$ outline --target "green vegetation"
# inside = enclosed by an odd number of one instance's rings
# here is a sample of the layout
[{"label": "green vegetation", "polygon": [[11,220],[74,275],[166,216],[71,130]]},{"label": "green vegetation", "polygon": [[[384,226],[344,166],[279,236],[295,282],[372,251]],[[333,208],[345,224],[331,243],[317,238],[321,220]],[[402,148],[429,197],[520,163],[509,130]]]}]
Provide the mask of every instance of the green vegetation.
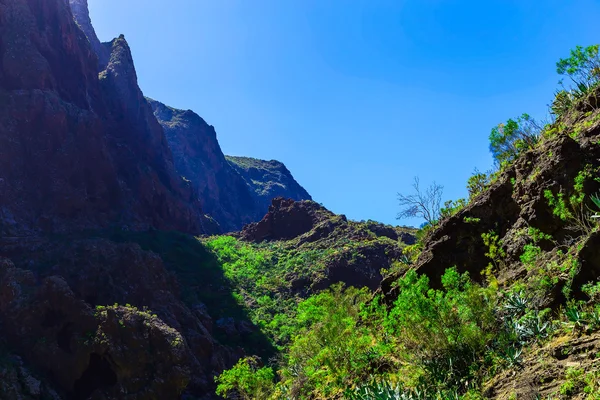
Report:
[{"label": "green vegetation", "polygon": [[557,62],[557,73],[568,77],[571,81],[571,85],[565,86],[562,80],[559,82],[563,88],[556,92],[554,101],[552,102],[551,109],[552,113],[559,117],[565,115],[579,101],[584,99],[593,89],[597,87],[600,77],[600,59],[598,53],[599,45],[592,45],[587,47],[577,46],[572,50],[568,58],[562,59]]},{"label": "green vegetation", "polygon": [[493,180],[493,173],[483,173],[475,169],[474,173],[469,179],[467,183],[467,188],[469,195],[469,201],[474,200],[478,195],[486,190],[491,184]]},{"label": "green vegetation", "polygon": [[271,368],[265,367],[260,368],[257,358],[245,358],[240,360],[234,367],[215,379],[218,384],[216,394],[225,396],[229,393],[233,392],[238,394],[242,399],[249,400],[265,398],[268,392],[274,378],[274,374]]},{"label": "green vegetation", "polygon": [[527,114],[523,114],[515,119],[510,119],[505,123],[499,124],[497,127],[493,128],[489,138],[490,142],[490,149],[498,165],[506,165],[513,161],[518,155],[524,151],[534,148],[538,142],[541,131],[542,130],[539,124]]},{"label": "green vegetation", "polygon": [[[575,179],[571,195],[567,197],[567,195],[562,191],[556,194],[548,189],[544,191],[544,195],[549,205],[552,209],[553,215],[570,224],[570,228],[577,231],[589,234],[596,227],[593,223],[593,216],[589,205],[586,201],[586,196],[585,185],[591,181],[600,182],[600,178],[597,177],[598,169],[588,164],[583,170],[579,172]],[[595,198],[591,197],[592,203]]]},{"label": "green vegetation", "polygon": [[[334,285],[324,290],[294,291],[292,281],[316,282],[325,277],[329,262],[342,254],[361,264],[361,250],[371,242],[386,242],[360,223],[353,227],[359,231],[366,229],[362,240],[349,239],[349,235],[334,234],[318,245],[297,241],[256,244],[242,243],[233,238],[211,238],[204,241],[217,258],[239,302],[247,308],[253,320],[278,348],[279,357],[261,362],[244,360],[218,378],[220,393],[237,394],[243,398],[292,399],[483,399],[485,385],[504,370],[513,370],[513,377],[528,362],[524,355],[569,335],[594,332],[600,329],[600,282],[591,282],[581,287],[572,287],[581,268],[579,253],[585,240],[597,229],[590,207],[595,205],[600,213],[600,198],[588,195],[599,189],[598,169],[586,165],[569,185],[555,182],[542,187],[547,209],[555,218],[556,225],[538,225],[552,231],[554,236],[526,223],[507,232],[501,223],[486,220],[483,213],[465,211],[460,218],[480,235],[489,264],[480,266],[484,276],[472,277],[451,265],[437,282],[413,269],[427,243],[443,221],[451,218],[473,203],[499,179],[511,183],[514,192],[547,179],[545,168],[521,157],[516,171],[510,167],[527,150],[536,149],[561,135],[571,134],[578,138],[585,129],[591,129],[599,119],[593,110],[586,109],[576,122],[563,122],[568,113],[577,113],[575,106],[582,97],[577,91],[589,94],[598,84],[598,46],[574,49],[570,58],[559,61],[558,72],[571,78],[576,86],[563,90],[570,102],[564,110],[555,114],[560,119],[543,127],[526,113],[497,126],[490,135],[490,149],[500,169],[487,173],[475,172],[467,183],[469,198],[441,203],[443,188],[436,183],[423,190],[416,177],[412,194],[400,194],[400,218],[417,217],[425,221],[413,245],[403,247],[403,254],[382,274],[390,279],[393,296],[374,295],[366,289]],[[584,393],[590,398],[598,398],[597,372],[574,368],[567,370],[555,395],[564,397]],[[554,158],[554,148],[544,148],[541,154]],[[590,298],[587,302],[577,299],[583,292]],[[528,195],[520,193],[521,201],[530,201]]]}]

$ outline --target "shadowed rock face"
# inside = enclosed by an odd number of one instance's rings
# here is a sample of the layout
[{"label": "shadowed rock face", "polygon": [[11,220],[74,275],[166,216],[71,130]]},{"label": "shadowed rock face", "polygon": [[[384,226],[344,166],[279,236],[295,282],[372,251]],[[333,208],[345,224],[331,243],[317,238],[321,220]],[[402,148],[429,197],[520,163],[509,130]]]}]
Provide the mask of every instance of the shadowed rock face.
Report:
[{"label": "shadowed rock face", "polygon": [[[185,389],[197,396],[214,392],[213,375],[234,364],[243,354],[242,349],[222,346],[213,338],[214,322],[201,303],[190,307],[180,300],[180,291],[177,280],[166,268],[161,258],[152,252],[145,251],[135,244],[118,244],[105,239],[86,239],[60,243],[40,239],[34,244],[17,244],[18,250],[12,250],[19,262],[17,266],[0,255],[0,357],[6,349],[18,354],[27,367],[46,372],[44,376],[35,378],[42,381],[40,393],[59,393],[54,397],[32,397],[32,399],[123,399],[176,398]],[[23,371],[3,370],[0,364],[0,377],[7,377],[6,389],[23,395]],[[43,267],[49,259],[52,267]]]},{"label": "shadowed rock face", "polygon": [[202,208],[208,214],[215,218],[224,232],[238,230],[244,225],[261,219],[267,212],[272,199],[276,197],[284,197],[296,200],[311,200],[310,195],[297,183],[284,165],[276,161],[265,161],[241,157],[229,157],[224,155],[218,143],[214,127],[209,125],[199,116],[190,110],[186,111],[171,108],[157,101],[148,99],[158,120],[164,129],[169,146],[172,152],[177,173],[187,179],[198,193]]},{"label": "shadowed rock face", "polygon": [[[0,0],[0,254],[16,261],[0,258],[0,358],[11,358],[10,364],[0,363],[0,397],[7,393],[19,400],[59,399],[176,399],[184,389],[198,397],[214,393],[213,375],[231,366],[245,353],[241,348],[221,345],[213,336],[213,325],[220,329],[202,303],[183,303],[177,281],[158,256],[133,244],[120,244],[104,239],[79,240],[82,231],[112,232],[115,226],[125,231],[213,233],[219,229],[203,212],[213,214],[225,229],[234,229],[263,217],[267,207],[258,202],[250,185],[226,159],[220,149],[213,129],[195,114],[172,109],[147,100],[140,89],[130,49],[123,35],[108,43],[100,43],[91,24],[86,0]],[[251,323],[237,315],[234,334],[240,338],[255,334]],[[203,290],[226,291],[221,285],[209,289],[197,275]]]},{"label": "shadowed rock face", "polygon": [[[97,56],[89,41],[74,21],[68,2],[61,0],[6,0],[0,4],[0,137],[0,229],[3,234],[15,235],[97,228],[113,225],[126,225],[134,229],[158,228],[202,232],[200,208],[191,189],[174,171],[171,155],[161,128],[139,90],[130,52],[123,38],[116,39],[106,50],[111,53],[106,68],[101,74]],[[82,2],[73,2],[73,6],[80,6]]]},{"label": "shadowed rock face", "polygon": [[228,163],[220,148],[214,128],[206,123],[201,117],[191,111],[178,110],[167,106],[157,101],[148,99],[158,120],[164,129],[168,144],[173,154],[174,162],[177,173],[189,181],[198,194],[203,211],[215,218],[220,225],[223,231],[231,231],[239,229],[243,225],[260,219],[266,211],[258,206],[245,181]]},{"label": "shadowed rock face", "polygon": [[99,40],[92,25],[91,20],[89,15],[88,0],[69,0],[70,7],[72,11],[74,19],[89,41],[93,51],[97,55],[99,64],[99,70],[105,69],[111,54],[108,51]]},{"label": "shadowed rock face", "polygon": [[[182,191],[181,176],[193,190],[185,189],[174,197],[182,197],[196,210],[200,209],[218,222],[222,231],[238,230],[245,224],[262,219],[273,197],[282,196],[299,200],[311,198],[293,178],[282,163],[234,157],[227,160],[221,151],[214,128],[193,112],[174,109],[154,100],[144,98],[138,86],[136,73],[128,44],[122,36],[109,43],[100,43],[91,23],[86,0],[69,0],[74,19],[89,41],[89,47],[97,58],[101,94],[108,112],[113,117],[108,129],[117,155],[114,159],[118,172],[137,182],[139,174],[148,174],[147,165],[151,167],[150,174],[155,173],[154,178],[166,186],[167,191],[158,195],[159,201],[166,203],[172,192]],[[164,219],[174,213],[185,214],[183,210],[171,206],[162,212]],[[204,232],[213,231],[205,221],[200,221]],[[131,161],[137,157],[146,165],[133,165]],[[143,192],[148,189],[145,185],[136,189]],[[254,165],[249,169],[245,167],[251,160]],[[194,216],[180,215],[180,219]]]}]

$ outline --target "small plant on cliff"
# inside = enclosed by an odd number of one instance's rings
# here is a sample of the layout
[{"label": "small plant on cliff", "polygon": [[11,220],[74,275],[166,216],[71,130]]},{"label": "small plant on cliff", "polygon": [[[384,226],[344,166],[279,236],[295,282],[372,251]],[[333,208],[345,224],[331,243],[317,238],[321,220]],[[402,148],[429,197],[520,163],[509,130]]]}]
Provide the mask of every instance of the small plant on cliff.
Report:
[{"label": "small plant on cliff", "polygon": [[445,219],[451,217],[459,212],[467,206],[467,200],[461,198],[455,201],[453,200],[445,201],[444,206],[440,211],[440,215],[441,219]]},{"label": "small plant on cliff", "polygon": [[[588,234],[593,231],[594,226],[591,222],[594,218],[590,209],[586,202],[585,185],[587,181],[592,179],[598,183],[600,178],[594,177],[597,172],[591,165],[587,165],[584,169],[578,173],[575,179],[571,197],[566,197],[564,191],[554,194],[550,189],[544,190],[544,195],[554,215],[564,221],[569,223],[569,228],[580,233]],[[595,204],[593,195],[591,201]]]},{"label": "small plant on cliff", "polygon": [[468,180],[467,184],[467,188],[469,195],[469,201],[471,201],[481,193],[487,189],[490,185],[492,181],[492,173],[481,172],[476,168],[472,176]]},{"label": "small plant on cliff", "polygon": [[428,225],[436,225],[440,217],[441,209],[441,200],[443,192],[443,187],[435,182],[424,191],[421,188],[419,178],[415,176],[413,185],[414,193],[406,195],[398,193],[399,204],[402,208],[396,219],[413,218],[421,218],[425,220]]},{"label": "small plant on cliff", "polygon": [[534,119],[527,114],[523,114],[515,119],[509,119],[506,123],[502,123],[492,129],[489,139],[490,141],[490,150],[499,166],[505,165],[513,161],[518,155],[527,150],[532,148],[537,144],[542,128]]}]

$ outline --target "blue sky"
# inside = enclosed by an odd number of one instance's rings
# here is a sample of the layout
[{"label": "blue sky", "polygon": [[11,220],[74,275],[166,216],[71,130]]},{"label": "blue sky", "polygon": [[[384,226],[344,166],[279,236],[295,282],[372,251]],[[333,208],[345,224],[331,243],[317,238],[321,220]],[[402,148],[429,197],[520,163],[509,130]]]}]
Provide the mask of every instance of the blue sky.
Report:
[{"label": "blue sky", "polygon": [[544,119],[558,80],[554,63],[576,45],[600,43],[600,2],[589,0],[503,1],[394,0],[89,0],[92,21],[102,42],[124,34],[131,47],[143,93],[174,107],[193,110],[215,127],[224,153],[283,161],[316,201],[355,220],[372,219],[388,223],[419,224],[413,220],[397,221],[397,192],[408,192],[414,176],[419,176],[423,185],[434,181],[445,186],[444,199],[455,199],[466,195],[465,183],[476,167],[483,171],[493,164],[487,147],[490,129],[498,123],[525,112]]}]

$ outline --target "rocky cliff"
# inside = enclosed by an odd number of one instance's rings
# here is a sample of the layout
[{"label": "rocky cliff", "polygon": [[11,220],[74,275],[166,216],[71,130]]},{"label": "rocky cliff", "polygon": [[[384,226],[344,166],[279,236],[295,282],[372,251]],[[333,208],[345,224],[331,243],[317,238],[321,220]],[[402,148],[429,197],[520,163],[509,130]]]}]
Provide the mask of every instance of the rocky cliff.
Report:
[{"label": "rocky cliff", "polygon": [[302,200],[313,200],[308,193],[294,178],[284,164],[275,160],[267,161],[247,157],[227,156],[227,159],[230,164],[243,178],[251,190],[251,192],[262,214],[267,211],[272,199],[278,197],[288,198],[299,201]]},{"label": "rocky cliff", "polygon": [[4,235],[29,235],[38,232],[58,232],[126,225],[135,229],[158,228],[197,232],[203,231],[200,209],[192,190],[175,172],[164,134],[139,90],[131,55],[124,39],[120,37],[104,48],[109,56],[104,70],[89,41],[75,22],[68,3],[62,0],[32,1],[7,0],[0,4],[0,94],[2,105],[0,112],[0,228]]},{"label": "rocky cliff", "polygon": [[203,210],[214,218],[225,232],[239,230],[243,225],[260,220],[267,211],[272,199],[276,197],[284,197],[299,200],[310,200],[310,196],[294,179],[289,171],[283,164],[276,161],[263,161],[249,158],[224,156],[218,143],[214,127],[208,124],[199,116],[191,110],[184,111],[169,107],[157,101],[149,99],[156,117],[164,129],[169,146],[173,154],[175,167],[178,173],[187,179],[198,193]]},{"label": "rocky cliff", "polygon": [[121,36],[108,43],[100,43],[91,24],[86,0],[1,0],[0,9],[0,241],[0,399],[174,399],[186,395],[212,399],[215,374],[230,366],[251,347],[253,353],[273,354],[272,346],[249,320],[244,309],[233,299],[230,285],[216,259],[197,239],[179,232],[198,234],[233,229],[262,218],[268,206],[257,203],[247,183],[222,155],[213,129],[195,114],[171,109],[146,99],[138,85],[135,67],[127,41]]}]

